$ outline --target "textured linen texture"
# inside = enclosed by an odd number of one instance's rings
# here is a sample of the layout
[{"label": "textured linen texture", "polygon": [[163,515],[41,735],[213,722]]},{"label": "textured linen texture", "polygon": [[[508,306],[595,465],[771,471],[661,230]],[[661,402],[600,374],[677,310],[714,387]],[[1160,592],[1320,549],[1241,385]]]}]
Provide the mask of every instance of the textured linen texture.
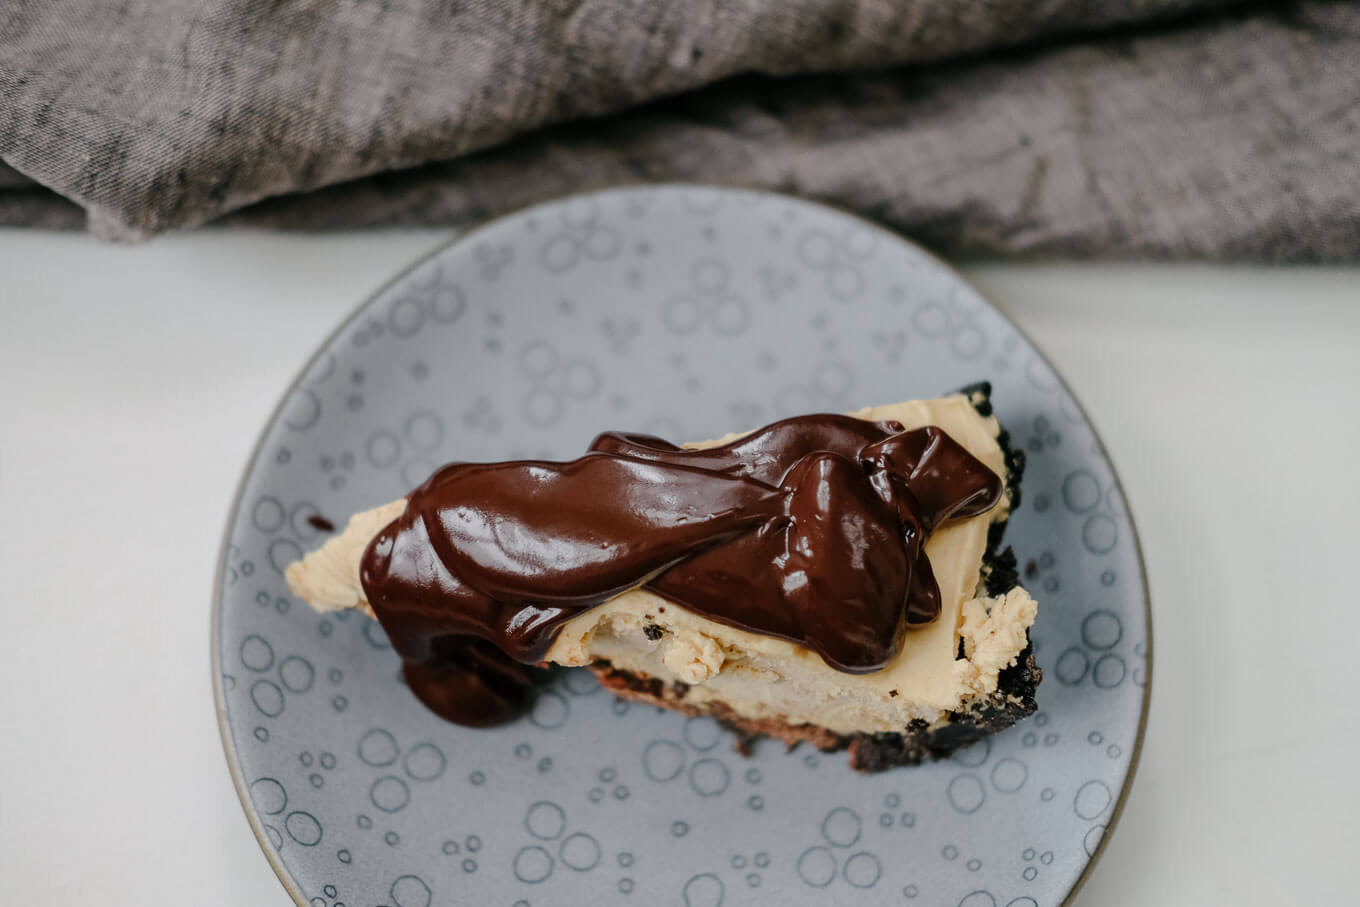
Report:
[{"label": "textured linen texture", "polygon": [[0,224],[91,228],[102,237],[126,239],[212,222],[285,228],[463,224],[574,190],[649,180],[705,181],[789,191],[859,211],[950,254],[1195,258],[1306,261],[1360,261],[1360,7],[1342,2],[1246,5],[1214,0],[576,0],[13,0],[0,13]]}]

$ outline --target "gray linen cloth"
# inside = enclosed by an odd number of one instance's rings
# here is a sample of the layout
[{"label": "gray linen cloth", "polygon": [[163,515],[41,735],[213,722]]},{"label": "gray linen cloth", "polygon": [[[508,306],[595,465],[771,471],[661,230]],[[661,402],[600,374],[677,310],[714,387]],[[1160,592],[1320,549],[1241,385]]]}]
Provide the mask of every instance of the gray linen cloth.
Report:
[{"label": "gray linen cloth", "polygon": [[1241,4],[1225,0],[213,0],[8,0],[0,15],[0,224],[90,228],[103,238],[128,239],[209,222],[287,228],[465,224],[542,199],[588,188],[648,181],[703,181],[783,190],[857,210],[949,254],[1194,258],[1336,262],[1360,260],[1360,8],[1350,3]]}]

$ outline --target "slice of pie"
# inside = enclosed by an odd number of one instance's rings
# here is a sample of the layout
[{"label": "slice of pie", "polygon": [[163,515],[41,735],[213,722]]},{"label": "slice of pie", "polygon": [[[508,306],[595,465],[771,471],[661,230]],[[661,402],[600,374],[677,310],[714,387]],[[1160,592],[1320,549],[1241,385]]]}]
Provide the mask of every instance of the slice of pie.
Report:
[{"label": "slice of pie", "polygon": [[1018,503],[1023,454],[1008,448],[983,383],[951,396],[867,408],[847,415],[807,415],[710,442],[679,447],[649,436],[604,434],[577,461],[450,464],[403,499],[357,514],[343,532],[287,569],[289,587],[319,611],[356,607],[379,619],[403,661],[408,686],[432,710],[458,723],[484,727],[514,717],[533,696],[533,665],[587,666],[617,695],[720,720],[745,745],[760,735],[850,753],[854,768],[874,771],[944,755],[1033,713],[1039,674],[1028,638],[1037,604],[1018,583],[1013,552],[999,548],[1006,519]]}]

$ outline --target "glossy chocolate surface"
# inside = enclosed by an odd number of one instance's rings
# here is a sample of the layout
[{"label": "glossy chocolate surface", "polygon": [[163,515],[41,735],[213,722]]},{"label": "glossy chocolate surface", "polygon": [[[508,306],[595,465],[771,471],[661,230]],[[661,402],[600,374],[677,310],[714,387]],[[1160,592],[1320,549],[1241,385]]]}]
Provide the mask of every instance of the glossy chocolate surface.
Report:
[{"label": "glossy chocolate surface", "polygon": [[533,461],[446,465],[409,496],[405,512],[370,543],[360,568],[367,599],[405,662],[407,682],[426,704],[448,719],[481,726],[509,717],[522,705],[528,674],[517,665],[541,662],[564,622],[637,585],[709,619],[804,645],[839,670],[860,674],[881,668],[898,653],[907,625],[930,623],[941,613],[940,595],[922,546],[932,531],[950,518],[975,516],[995,506],[1003,492],[1001,479],[936,426],[904,431],[900,424],[833,415],[810,415],[780,421],[724,445],[688,450],[655,437],[615,433],[600,435],[584,457],[565,463]]}]

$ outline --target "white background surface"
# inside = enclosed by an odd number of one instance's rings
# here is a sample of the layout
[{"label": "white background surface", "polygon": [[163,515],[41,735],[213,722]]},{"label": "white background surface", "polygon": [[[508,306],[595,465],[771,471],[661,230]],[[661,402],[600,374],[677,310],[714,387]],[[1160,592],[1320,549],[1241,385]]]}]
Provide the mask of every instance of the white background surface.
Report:
[{"label": "white background surface", "polygon": [[[435,232],[350,234],[321,238],[231,233],[172,237],[137,247],[101,246],[84,237],[0,231],[0,574],[6,587],[0,636],[0,904],[280,905],[289,903],[248,828],[225,766],[214,713],[209,664],[209,602],[221,533],[248,453],[284,388],[325,335],[367,294],[444,236]],[[1147,556],[1154,611],[1153,705],[1141,766],[1122,820],[1078,905],[1360,904],[1352,866],[1360,836],[1360,704],[1360,269],[1226,269],[1184,266],[977,266],[963,269],[1048,352],[1089,411],[1122,475]]]}]

